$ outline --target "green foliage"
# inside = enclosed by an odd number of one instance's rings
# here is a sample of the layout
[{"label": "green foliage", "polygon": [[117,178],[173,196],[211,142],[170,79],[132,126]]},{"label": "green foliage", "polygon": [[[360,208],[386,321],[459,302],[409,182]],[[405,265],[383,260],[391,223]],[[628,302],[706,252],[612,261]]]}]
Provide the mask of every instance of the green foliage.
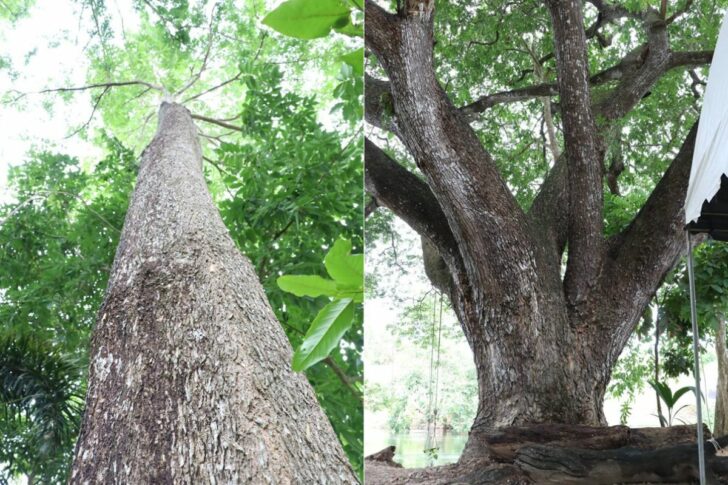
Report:
[{"label": "green foliage", "polygon": [[31,333],[55,342],[65,351],[84,359],[89,330],[101,301],[126,210],[127,201],[136,175],[137,163],[134,156],[112,139],[105,139],[108,154],[90,174],[82,170],[78,161],[65,156],[46,153],[35,154],[27,163],[11,170],[9,183],[17,200],[0,208],[0,286],[3,295],[0,304],[0,317],[4,331],[20,334]]},{"label": "green foliage", "polygon": [[438,459],[438,457],[439,447],[434,447],[430,448],[423,449],[423,453],[427,456],[429,460],[433,462]]},{"label": "green foliage", "polygon": [[647,354],[640,345],[640,339],[634,335],[624,352],[613,369],[610,383],[607,392],[620,400],[620,422],[625,426],[630,415],[636,397],[644,388],[646,380],[650,377],[653,370],[652,362]]},{"label": "green foliage", "polygon": [[34,4],[36,0],[3,0],[0,4],[0,20],[7,20],[14,22],[26,16],[31,8]]},{"label": "green foliage", "polygon": [[688,405],[684,405],[677,409],[675,408],[680,398],[685,394],[692,391],[694,394],[696,389],[692,386],[686,386],[673,391],[666,383],[657,381],[649,381],[650,386],[655,390],[657,394],[664,404],[667,409],[667,415],[661,414],[658,416],[663,427],[664,426],[672,426],[675,419],[680,420],[684,425],[684,422],[675,416]]},{"label": "green foliage", "polygon": [[340,57],[345,63],[352,67],[355,75],[360,77],[363,76],[364,64],[364,48],[360,48],[344,55]]},{"label": "green foliage", "polygon": [[277,282],[279,287],[283,290],[298,296],[306,296],[317,297],[325,295],[335,297],[339,295],[335,281],[316,275],[285,275],[278,278]]},{"label": "green foliage", "polygon": [[[728,300],[726,296],[728,292],[728,247],[725,243],[708,241],[694,250],[696,295],[698,295],[697,302],[698,318],[703,330],[714,329],[718,322],[717,313],[728,314]],[[665,309],[675,332],[680,333],[686,332],[690,324],[690,313],[688,287],[688,279],[686,267],[684,263],[677,267],[669,281],[671,285],[666,288],[665,301]]]},{"label": "green foliage", "polygon": [[277,283],[281,289],[299,296],[308,296],[313,297],[326,296],[334,299],[321,309],[310,325],[302,343],[293,355],[292,368],[297,371],[302,371],[327,358],[354,322],[355,303],[363,302],[363,254],[351,254],[352,245],[350,241],[339,238],[324,257],[324,265],[331,279],[323,278],[317,275],[285,275],[278,278]]},{"label": "green foliage", "polygon": [[339,239],[334,244],[324,258],[324,264],[328,273],[335,282],[340,291],[352,293],[352,298],[359,302],[363,301],[364,254],[351,254],[352,246],[351,241],[343,239]]},{"label": "green foliage", "polygon": [[[662,362],[666,375],[673,377],[682,374],[690,374],[693,370],[692,329],[691,325],[687,270],[684,260],[673,271],[666,280],[661,292],[663,301],[662,306],[666,323],[667,337],[661,348]],[[696,304],[698,316],[698,326],[702,339],[715,335],[717,326],[720,322],[719,315],[728,313],[728,300],[725,296],[728,292],[728,247],[723,243],[709,241],[694,249],[696,297]],[[704,350],[701,344],[701,352]]]},{"label": "green foliage", "polygon": [[33,154],[28,162],[11,170],[9,183],[16,200],[0,207],[0,322],[0,364],[4,412],[0,412],[0,435],[4,436],[0,450],[0,462],[7,464],[0,476],[10,477],[20,474],[31,474],[47,483],[60,483],[65,481],[82,411],[86,374],[88,341],[97,310],[100,305],[137,169],[136,157],[114,139],[103,137],[99,140],[106,145],[107,156],[91,170],[83,170],[78,160],[66,156],[43,153]]},{"label": "green foliage", "polygon": [[76,360],[69,358],[47,341],[32,335],[18,336],[4,334],[0,336],[0,464],[10,476],[19,473],[33,476],[46,483],[64,480],[68,470],[69,455],[78,433],[85,392],[82,377],[82,368]]},{"label": "green foliage", "polygon": [[340,0],[287,0],[272,11],[263,19],[263,23],[283,34],[302,39],[312,39],[326,36],[334,29],[342,29],[350,24],[350,8]]},{"label": "green foliage", "polygon": [[191,42],[191,31],[204,23],[205,17],[202,9],[202,5],[190,6],[189,0],[157,0],[151,1],[135,0],[138,9],[143,10],[147,6],[155,17],[160,27],[172,43],[183,47]]},{"label": "green foliage", "polygon": [[351,327],[354,320],[354,306],[352,300],[348,298],[335,300],[323,307],[311,324],[300,347],[295,351],[292,362],[292,368],[296,371],[302,371],[326,358],[333,349],[338,345],[341,338]]}]

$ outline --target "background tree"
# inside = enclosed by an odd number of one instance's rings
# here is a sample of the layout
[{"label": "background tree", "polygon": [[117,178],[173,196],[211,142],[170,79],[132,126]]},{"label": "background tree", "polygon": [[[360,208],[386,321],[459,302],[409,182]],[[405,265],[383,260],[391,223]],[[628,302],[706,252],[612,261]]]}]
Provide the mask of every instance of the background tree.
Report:
[{"label": "background tree", "polygon": [[[276,35],[260,25],[268,9],[263,2],[198,2],[141,2],[120,12],[102,2],[78,3],[83,28],[89,28],[86,50],[89,70],[85,81],[63,69],[44,88],[67,87],[100,86],[79,91],[50,92],[42,95],[52,109],[59,95],[90,96],[89,105],[67,133],[85,137],[110,153],[107,164],[124,168],[117,171],[95,161],[40,153],[31,154],[31,160],[46,159],[47,165],[27,174],[30,164],[16,168],[12,180],[28,182],[23,190],[13,183],[14,200],[2,209],[4,243],[17,250],[7,253],[8,264],[1,309],[11,316],[3,330],[13,334],[37,334],[77,360],[86,359],[90,325],[103,293],[136,170],[135,155],[152,134],[156,87],[183,88],[193,82],[181,96],[196,112],[203,137],[204,170],[213,195],[236,244],[253,260],[274,310],[295,347],[323,302],[287,295],[275,286],[279,273],[320,272],[324,249],[342,235],[362,247],[359,180],[361,148],[356,141],[362,82],[341,58],[357,42],[340,35],[306,43]],[[361,377],[361,332],[360,319],[325,363],[314,366],[306,373],[356,469],[361,465],[361,397],[350,389]],[[15,107],[31,110],[40,95],[11,92],[4,97]],[[77,184],[58,194],[59,180],[43,179],[47,172]],[[21,281],[23,264],[37,273],[28,275],[43,291]],[[24,69],[16,62],[6,70],[7,76],[22,79]],[[113,150],[99,135],[101,129],[116,136]],[[8,467],[7,474],[28,473],[27,468]],[[57,450],[67,467],[69,447]],[[110,85],[121,80],[137,78],[139,83]],[[321,49],[333,53],[332,57],[314,55]],[[78,267],[78,277],[71,277],[70,267]],[[25,237],[26,246],[18,246],[19,236]],[[314,84],[308,72],[319,78]],[[121,165],[118,150],[125,154]]]},{"label": "background tree", "polygon": [[[702,246],[696,250],[696,285],[697,305],[701,333],[711,337],[717,359],[718,369],[718,376],[715,414],[713,430],[714,434],[721,436],[728,434],[728,358],[726,354],[725,316],[727,311],[725,297],[727,291],[728,251],[721,243],[711,243]],[[692,354],[687,351],[690,329],[690,313],[687,273],[685,268],[682,264],[677,270],[673,280],[674,284],[667,286],[664,299],[665,320],[671,337],[677,341],[673,355],[679,356]],[[677,369],[685,373],[689,372],[684,359],[677,358],[667,362],[669,373],[674,374]]]},{"label": "background tree", "polygon": [[[479,407],[465,455],[483,455],[481,432],[494,427],[534,423],[604,424],[602,404],[613,366],[666,273],[673,267],[683,248],[682,207],[689,172],[697,113],[695,104],[715,39],[720,17],[713,2],[686,2],[661,11],[651,4],[563,1],[500,3],[486,6],[413,0],[403,2],[394,14],[373,1],[367,2],[366,46],[373,55],[367,82],[366,120],[372,125],[395,135],[399,142],[389,154],[370,139],[366,143],[366,188],[378,205],[389,208],[422,235],[436,249],[447,272],[432,283],[448,292],[474,354],[479,386]],[[421,176],[394,160],[402,157],[402,146],[414,162]],[[639,208],[631,212],[610,210],[619,205]],[[544,98],[552,100],[545,111]]]}]

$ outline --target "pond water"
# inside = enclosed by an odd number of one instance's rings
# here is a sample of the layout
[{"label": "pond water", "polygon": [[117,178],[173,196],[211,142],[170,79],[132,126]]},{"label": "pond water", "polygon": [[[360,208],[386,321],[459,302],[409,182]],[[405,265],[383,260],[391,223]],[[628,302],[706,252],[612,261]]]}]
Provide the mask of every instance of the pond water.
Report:
[{"label": "pond water", "polygon": [[368,429],[366,432],[365,455],[377,452],[393,444],[396,448],[394,460],[407,468],[423,467],[448,464],[456,462],[459,458],[467,441],[467,433],[458,433],[448,432],[443,435],[441,431],[438,431],[437,440],[437,458],[433,459],[423,452],[427,435],[425,430],[413,430],[403,433],[392,433],[388,430]]}]

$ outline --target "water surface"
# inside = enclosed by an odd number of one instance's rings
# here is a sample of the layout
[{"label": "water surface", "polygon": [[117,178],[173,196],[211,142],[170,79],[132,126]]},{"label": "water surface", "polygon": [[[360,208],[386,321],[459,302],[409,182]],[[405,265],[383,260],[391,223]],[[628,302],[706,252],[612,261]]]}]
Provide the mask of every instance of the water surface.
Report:
[{"label": "water surface", "polygon": [[388,430],[374,429],[368,429],[366,433],[365,454],[370,454],[392,445],[396,446],[395,461],[407,468],[413,468],[448,464],[456,462],[460,456],[467,440],[467,433],[456,433],[450,432],[443,434],[439,430],[437,436],[437,458],[433,459],[424,452],[427,435],[424,430],[414,430],[402,433],[392,433]]}]

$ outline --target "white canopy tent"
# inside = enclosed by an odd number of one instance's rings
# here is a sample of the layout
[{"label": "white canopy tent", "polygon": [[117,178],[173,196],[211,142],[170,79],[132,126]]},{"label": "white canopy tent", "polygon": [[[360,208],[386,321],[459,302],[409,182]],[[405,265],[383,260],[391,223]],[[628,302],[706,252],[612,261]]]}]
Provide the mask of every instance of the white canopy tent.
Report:
[{"label": "white canopy tent", "polygon": [[715,50],[705,93],[694,151],[689,184],[685,205],[686,224],[695,223],[701,217],[704,203],[711,201],[720,189],[722,175],[728,175],[728,16],[723,23]]},{"label": "white canopy tent", "polygon": [[689,183],[685,204],[685,210],[692,328],[693,338],[695,387],[696,393],[698,454],[700,481],[701,485],[706,483],[705,459],[700,386],[699,350],[698,343],[699,337],[697,321],[693,252],[691,235],[695,233],[707,233],[717,240],[728,241],[728,15],[723,22],[711,65],[709,77],[705,93],[694,150]]}]

